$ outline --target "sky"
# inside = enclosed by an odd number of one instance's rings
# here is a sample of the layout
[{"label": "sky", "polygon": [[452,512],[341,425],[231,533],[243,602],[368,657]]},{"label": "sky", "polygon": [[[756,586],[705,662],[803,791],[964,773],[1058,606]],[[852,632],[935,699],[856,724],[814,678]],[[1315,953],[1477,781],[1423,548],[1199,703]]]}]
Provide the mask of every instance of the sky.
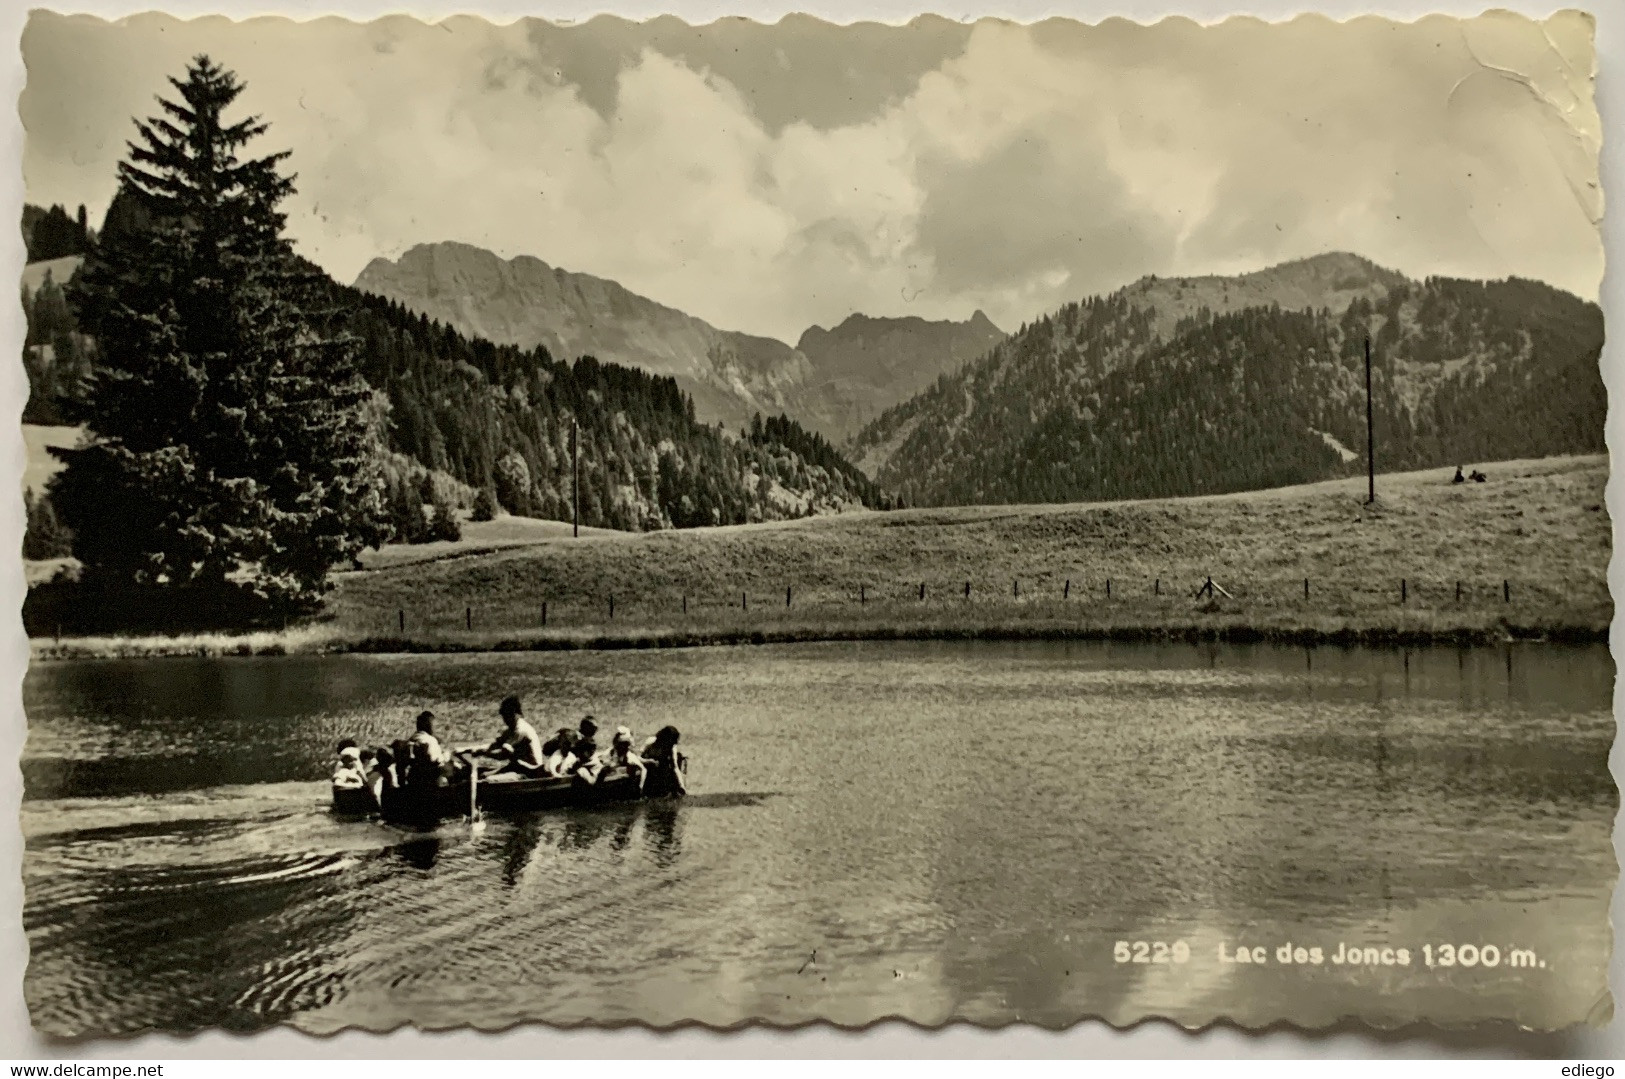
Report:
[{"label": "sky", "polygon": [[1534,277],[1594,300],[1604,267],[1591,23],[1572,12],[1541,23],[1505,12],[1473,19],[1230,21],[958,23],[938,18],[843,27],[796,15],[769,26],[734,18],[698,28],[667,17],[640,24],[603,16],[583,23],[381,20],[179,19],[146,14],[115,22],[34,12],[23,37],[26,199],[86,207],[100,221],[134,125],[196,53],[207,53],[247,83],[237,109],[270,123],[255,151],[289,150],[298,191],[285,205],[295,246],[342,281],[419,243],[456,240],[606,278],[722,327],[795,341],[809,325],[833,326],[849,314],[965,319],[979,308],[1007,331],[1073,300],[1116,289],[1140,277],[1242,272],[1330,250],[1352,251],[1413,276]]}]

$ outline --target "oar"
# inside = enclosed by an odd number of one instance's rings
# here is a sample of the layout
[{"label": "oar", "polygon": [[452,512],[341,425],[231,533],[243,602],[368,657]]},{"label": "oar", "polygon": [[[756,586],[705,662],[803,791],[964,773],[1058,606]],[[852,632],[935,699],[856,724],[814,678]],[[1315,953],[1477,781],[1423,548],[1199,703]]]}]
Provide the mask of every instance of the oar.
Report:
[{"label": "oar", "polygon": [[482,833],[485,829],[485,823],[478,810],[477,801],[478,768],[476,762],[469,760],[469,767],[470,780],[469,787],[469,812],[471,833],[475,834]]}]

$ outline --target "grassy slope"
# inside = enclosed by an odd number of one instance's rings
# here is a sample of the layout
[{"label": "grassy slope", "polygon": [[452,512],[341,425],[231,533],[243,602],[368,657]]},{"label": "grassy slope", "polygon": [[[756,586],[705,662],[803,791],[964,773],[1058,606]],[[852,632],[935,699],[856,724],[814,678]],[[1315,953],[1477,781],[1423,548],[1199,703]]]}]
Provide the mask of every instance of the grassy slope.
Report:
[{"label": "grassy slope", "polygon": [[[488,522],[463,521],[461,540],[453,542],[439,541],[414,545],[389,545],[380,550],[364,552],[360,558],[366,570],[395,569],[401,567],[495,552],[512,547],[533,545],[546,540],[570,539],[573,527],[567,522],[503,515]],[[585,527],[581,531],[583,536],[622,535],[615,530]]]},{"label": "grassy slope", "polygon": [[[1364,482],[1341,480],[1279,490],[1203,498],[1065,506],[983,507],[859,514],[713,529],[549,539],[492,549],[470,542],[466,553],[342,574],[324,621],[244,648],[463,649],[687,644],[736,641],[907,636],[1264,635],[1308,639],[1472,637],[1518,633],[1602,634],[1613,615],[1606,579],[1612,529],[1603,502],[1607,460],[1593,456],[1495,464],[1488,484],[1452,486],[1446,470],[1379,477],[1380,507],[1363,507]],[[39,643],[46,654],[176,651],[164,641]],[[1209,574],[1233,596],[1212,602],[1191,597]],[[226,640],[190,639],[178,648],[192,653],[237,648]],[[1511,581],[1511,603],[1503,601],[1502,580]],[[542,601],[548,602],[548,626],[539,625]]]}]

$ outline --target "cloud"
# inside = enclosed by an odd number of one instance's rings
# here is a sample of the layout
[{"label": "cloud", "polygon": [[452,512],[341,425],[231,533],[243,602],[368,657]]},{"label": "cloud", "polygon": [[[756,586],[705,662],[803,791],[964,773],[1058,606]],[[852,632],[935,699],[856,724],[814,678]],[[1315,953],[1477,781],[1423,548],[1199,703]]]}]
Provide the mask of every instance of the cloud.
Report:
[{"label": "cloud", "polygon": [[643,25],[605,18],[565,29],[530,20],[502,28],[467,16],[431,26],[401,16],[376,22],[133,18],[117,24],[37,13],[25,33],[25,174],[30,200],[105,207],[130,123],[194,53],[207,51],[249,84],[241,105],[271,122],[265,150],[290,148],[299,179],[288,226],[301,250],[347,281],[369,260],[423,242],[454,239],[604,277],[721,326],[795,339],[808,324],[833,324],[852,312],[963,318],[979,307],[1012,327],[1067,301],[1144,275],[1234,271],[1319,251],[1347,248],[1412,274],[1529,275],[1594,297],[1601,274],[1596,112],[1590,98],[1590,35],[1577,18],[1541,26],[1516,17],[1338,25],[1312,17],[1277,26],[1242,19],[1207,28],[1179,19],[1144,28],[1118,19],[1096,27],[1056,20],[1028,27],[992,22],[842,29],[799,17],[770,27],[734,20],[695,29],[667,17]]}]

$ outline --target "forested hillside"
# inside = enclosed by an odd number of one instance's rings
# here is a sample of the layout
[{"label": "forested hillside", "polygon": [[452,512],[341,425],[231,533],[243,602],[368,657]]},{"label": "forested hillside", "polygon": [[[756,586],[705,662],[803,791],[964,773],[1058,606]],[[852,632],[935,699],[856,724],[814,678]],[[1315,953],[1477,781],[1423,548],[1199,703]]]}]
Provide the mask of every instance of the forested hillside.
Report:
[{"label": "forested hillside", "polygon": [[1600,309],[1561,291],[1530,281],[1476,282],[1437,278],[1415,283],[1344,255],[1341,276],[1326,276],[1324,260],[1303,262],[1289,295],[1327,301],[1302,311],[1249,302],[1269,295],[1238,288],[1227,310],[1214,280],[1140,283],[1113,295],[1073,304],[1022,329],[979,361],[879,418],[854,440],[854,455],[879,482],[915,504],[1037,502],[1182,495],[1262,488],[1347,474],[1362,468],[1365,439],[1363,341],[1372,334],[1378,467],[1392,470],[1602,450],[1606,398],[1597,365],[1603,335]]},{"label": "forested hillside", "polygon": [[[571,428],[579,439],[580,513],[584,525],[635,530],[772,520],[884,502],[878,487],[822,440],[782,417],[754,436],[696,422],[693,403],[674,380],[584,357],[573,364],[556,359],[543,348],[523,349],[472,339],[384,299],[332,282],[327,298],[359,341],[358,368],[375,391],[388,458],[389,497],[399,539],[444,536],[453,500],[474,501],[471,492],[486,489],[499,506],[515,514],[570,519],[572,511]],[[32,390],[25,421],[46,424],[73,422],[73,403],[85,395],[95,344],[78,331],[63,285],[47,275],[37,289],[23,291],[29,329],[24,356]],[[449,482],[432,482],[426,472],[440,472]]]},{"label": "forested hillside", "polygon": [[572,424],[578,440],[583,524],[633,530],[773,520],[881,502],[877,486],[832,451],[812,461],[795,447],[822,444],[788,420],[775,437],[747,438],[695,421],[693,403],[674,380],[584,357],[572,364],[556,360],[542,347],[526,350],[472,339],[382,298],[334,284],[335,298],[355,310],[350,327],[361,339],[360,371],[388,400],[391,447],[474,488],[489,487],[509,512],[561,519],[571,518]]}]

